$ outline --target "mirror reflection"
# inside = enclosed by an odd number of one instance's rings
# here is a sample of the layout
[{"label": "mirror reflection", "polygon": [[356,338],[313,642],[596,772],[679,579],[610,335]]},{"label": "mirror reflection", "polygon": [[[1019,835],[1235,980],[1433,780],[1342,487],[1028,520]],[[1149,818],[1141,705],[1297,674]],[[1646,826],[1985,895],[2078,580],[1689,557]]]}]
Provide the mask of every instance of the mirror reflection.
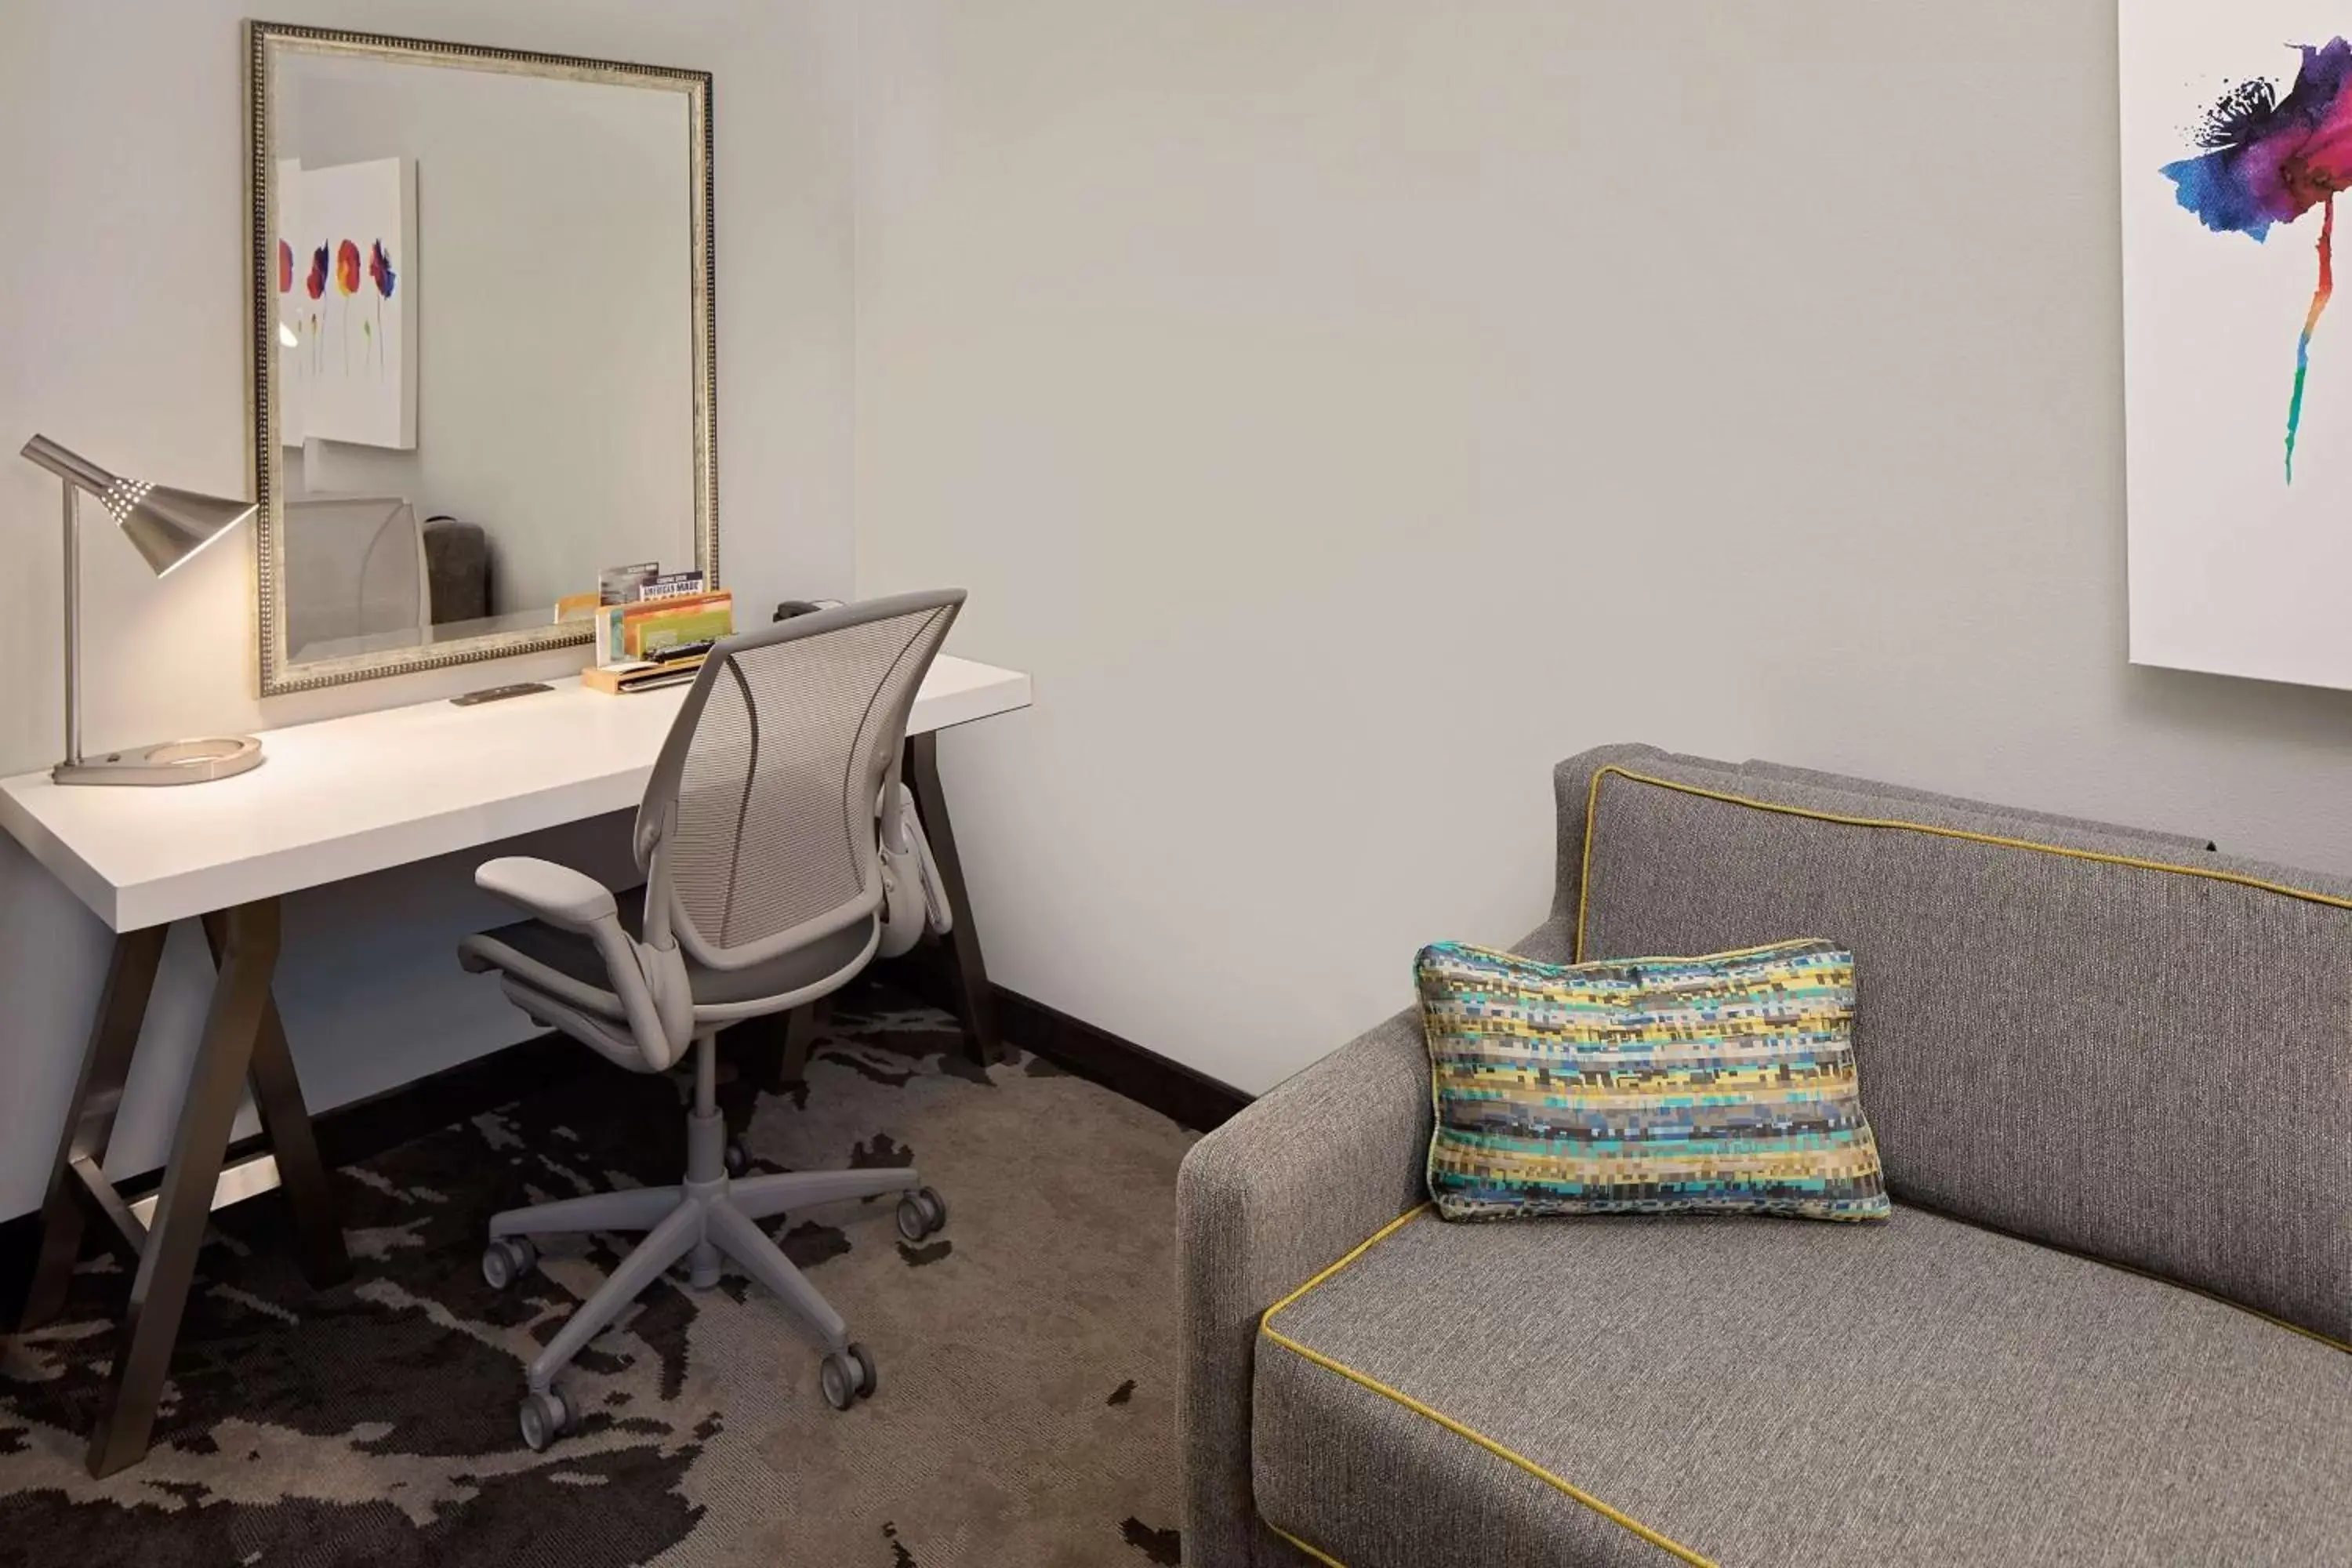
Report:
[{"label": "mirror reflection", "polygon": [[268,45],[270,300],[276,468],[268,521],[275,572],[276,653],[292,667],[361,658],[377,674],[486,638],[484,658],[559,627],[583,638],[603,571],[618,563],[658,563],[666,574],[704,566],[703,359],[698,103],[673,81],[644,85],[273,39]]}]

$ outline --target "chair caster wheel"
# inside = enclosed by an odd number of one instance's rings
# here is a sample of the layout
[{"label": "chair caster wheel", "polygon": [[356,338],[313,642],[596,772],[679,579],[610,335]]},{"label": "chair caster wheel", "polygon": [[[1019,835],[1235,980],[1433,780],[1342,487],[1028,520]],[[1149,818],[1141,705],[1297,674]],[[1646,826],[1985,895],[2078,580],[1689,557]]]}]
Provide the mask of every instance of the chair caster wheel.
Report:
[{"label": "chair caster wheel", "polygon": [[847,1353],[856,1363],[859,1370],[857,1394],[861,1399],[872,1396],[878,1386],[878,1370],[872,1355],[861,1343],[852,1342],[847,1348]]},{"label": "chair caster wheel", "polygon": [[909,1193],[898,1202],[896,1214],[897,1226],[901,1237],[909,1243],[918,1243],[943,1228],[949,1214],[944,1201],[934,1189],[925,1186]]},{"label": "chair caster wheel", "polygon": [[730,1179],[742,1179],[749,1168],[749,1158],[746,1151],[739,1142],[730,1141],[726,1144],[722,1156],[723,1168]]},{"label": "chair caster wheel", "polygon": [[493,1289],[506,1289],[534,1267],[537,1256],[534,1245],[525,1237],[493,1238],[484,1253],[481,1265],[482,1277]]},{"label": "chair caster wheel", "polygon": [[520,1405],[519,1424],[525,1445],[533,1452],[544,1452],[556,1438],[571,1429],[573,1424],[573,1414],[559,1393],[527,1393]]},{"label": "chair caster wheel", "polygon": [[843,1352],[827,1353],[820,1365],[820,1388],[827,1403],[837,1411],[845,1411],[859,1399],[870,1395],[877,1385],[877,1370],[870,1352],[861,1344],[852,1343]]}]

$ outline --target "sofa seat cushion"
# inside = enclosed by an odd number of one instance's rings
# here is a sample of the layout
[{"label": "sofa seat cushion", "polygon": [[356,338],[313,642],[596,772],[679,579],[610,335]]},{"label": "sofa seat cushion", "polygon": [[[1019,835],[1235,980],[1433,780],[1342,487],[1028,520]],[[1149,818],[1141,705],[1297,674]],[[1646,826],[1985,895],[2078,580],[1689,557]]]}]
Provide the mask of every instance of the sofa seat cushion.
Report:
[{"label": "sofa seat cushion", "polygon": [[2160,1281],[1901,1205],[1884,1226],[1834,1227],[1734,1218],[1618,1216],[1465,1228],[1419,1212],[1267,1315],[1255,1348],[1253,1479],[1262,1519],[1324,1559],[1355,1568],[1402,1565],[1906,1564],[2352,1563],[2352,1352],[2242,1310]]}]

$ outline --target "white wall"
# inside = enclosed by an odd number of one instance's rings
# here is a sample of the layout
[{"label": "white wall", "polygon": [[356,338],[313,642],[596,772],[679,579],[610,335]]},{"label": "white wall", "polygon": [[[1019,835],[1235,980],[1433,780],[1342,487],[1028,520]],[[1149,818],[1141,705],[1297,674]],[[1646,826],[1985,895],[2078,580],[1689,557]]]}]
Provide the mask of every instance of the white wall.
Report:
[{"label": "white wall", "polygon": [[[125,472],[198,489],[245,494],[245,236],[239,0],[14,0],[0,11],[0,436],[8,452],[37,429]],[[608,0],[282,0],[273,18],[703,68],[716,73],[719,428],[725,574],[748,610],[783,595],[846,595],[853,574],[850,436],[854,0],[671,0],[661,6]],[[498,917],[470,889],[468,856],[291,901],[280,995],[306,1091],[315,1108],[335,1104],[520,1038],[531,1031],[488,984],[456,970],[456,937]],[[247,560],[216,550],[160,584],[127,548],[92,526],[86,536],[87,735],[93,747],[300,721],[578,667],[578,655],[482,666],[259,703],[254,696]],[[0,1146],[0,1216],[34,1207],[104,968],[105,930],[10,841],[0,838],[0,1061],[13,1106]],[[57,486],[27,463],[0,460],[0,560],[18,589],[0,624],[0,666],[25,675],[0,706],[0,773],[47,766],[59,751]],[[202,1008],[199,945],[176,935],[147,1051],[124,1114],[121,1171],[156,1162]],[[608,821],[553,837],[555,848],[596,868],[626,853]]]},{"label": "white wall", "polygon": [[[1736,758],[1752,753],[2218,836],[2230,848],[2352,872],[2352,698],[2125,667],[2113,0],[2006,0],[1969,7],[1630,1],[1024,0],[579,5],[555,0],[288,0],[288,18],[711,67],[718,74],[721,461],[729,576],[747,599],[849,590],[866,592],[956,581],[975,591],[957,647],[1035,672],[1039,708],[954,735],[942,749],[992,969],[1009,985],[1255,1089],[1402,1004],[1408,955],[1433,936],[1507,940],[1540,916],[1549,889],[1549,763],[1590,742],[1634,737]],[[226,0],[48,0],[0,12],[0,432],[43,431],[131,470],[224,490],[244,482],[237,15]],[[457,932],[490,918],[451,863],[298,900],[283,993],[308,1092],[327,1105],[520,1037],[518,1019],[447,961]],[[511,679],[511,665],[257,703],[251,696],[242,563],[215,552],[163,584],[100,535],[88,552],[94,742],[293,721]],[[0,1214],[32,1203],[103,963],[104,931],[44,873],[0,842],[0,1060],[18,1107],[0,1164]],[[7,668],[55,670],[55,489],[29,465],[0,463],[0,556],[26,588],[0,626]],[[43,766],[57,748],[57,695],[37,678],[0,706],[0,769]],[[183,941],[156,1035],[190,1044],[201,992]],[[183,1058],[157,1056],[132,1095],[145,1153]],[[619,854],[608,823],[565,836],[565,853]]]},{"label": "white wall", "polygon": [[2352,698],[2126,667],[2114,0],[1993,0],[1969,5],[1729,0],[896,0],[864,19],[858,226],[858,577],[861,592],[952,580],[973,590],[959,647],[1035,673],[1037,710],[951,740],[945,763],[992,973],[1007,985],[1256,1090],[1404,1003],[1410,953],[1431,938],[1509,940],[1542,916],[1550,887],[1549,763],[1592,742],[1634,738],[1736,759],[1754,754],[2218,837],[2230,849],[2352,872]]}]

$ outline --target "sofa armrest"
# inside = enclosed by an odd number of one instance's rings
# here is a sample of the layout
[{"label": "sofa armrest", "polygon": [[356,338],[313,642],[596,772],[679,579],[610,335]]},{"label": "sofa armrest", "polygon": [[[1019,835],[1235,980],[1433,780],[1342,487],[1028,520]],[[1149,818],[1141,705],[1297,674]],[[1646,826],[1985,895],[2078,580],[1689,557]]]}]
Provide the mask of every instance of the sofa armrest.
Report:
[{"label": "sofa armrest", "polygon": [[1423,1166],[1432,1120],[1427,1058],[1418,1012],[1409,1009],[1285,1082],[1196,1144],[1183,1163],[1179,1182],[1181,1333],[1181,1447],[1185,1470],[1184,1557],[1199,1568],[1245,1568],[1297,1562],[1257,1521],[1252,1493],[1251,1394],[1255,1337],[1263,1311],[1423,1197]]},{"label": "sofa armrest", "polygon": [[[1252,1492],[1251,1384],[1258,1325],[1265,1310],[1425,1197],[1424,1164],[1433,1121],[1429,1066],[1418,1008],[1403,1012],[1286,1080],[1194,1146],[1182,1164],[1179,1184],[1181,1393],[1181,1447],[1185,1471],[1184,1556],[1189,1568],[1263,1568],[1300,1560],[1257,1520]],[[1568,932],[1555,921],[1517,946],[1516,951],[1549,962],[1564,961]]]}]

